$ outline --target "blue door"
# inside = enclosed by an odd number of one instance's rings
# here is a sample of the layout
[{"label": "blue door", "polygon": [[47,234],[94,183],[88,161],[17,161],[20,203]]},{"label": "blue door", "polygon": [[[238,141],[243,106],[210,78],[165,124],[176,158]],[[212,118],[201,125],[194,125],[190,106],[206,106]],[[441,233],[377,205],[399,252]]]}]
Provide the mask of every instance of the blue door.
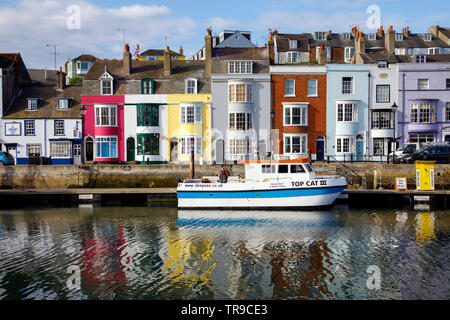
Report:
[{"label": "blue door", "polygon": [[316,160],[319,161],[323,161],[324,159],[324,151],[325,141],[323,140],[316,140]]},{"label": "blue door", "polygon": [[357,140],[356,143],[356,161],[363,161],[364,159],[364,141],[362,140]]}]

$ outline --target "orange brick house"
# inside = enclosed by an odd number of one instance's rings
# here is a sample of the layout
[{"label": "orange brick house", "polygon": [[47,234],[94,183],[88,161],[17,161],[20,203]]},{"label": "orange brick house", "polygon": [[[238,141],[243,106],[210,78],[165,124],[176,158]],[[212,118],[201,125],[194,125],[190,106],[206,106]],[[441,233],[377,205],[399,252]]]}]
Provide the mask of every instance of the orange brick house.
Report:
[{"label": "orange brick house", "polygon": [[270,65],[272,92],[271,116],[272,128],[275,132],[273,142],[273,153],[293,157],[310,155],[312,160],[324,160],[326,129],[326,66],[315,64],[291,64],[287,65]]}]

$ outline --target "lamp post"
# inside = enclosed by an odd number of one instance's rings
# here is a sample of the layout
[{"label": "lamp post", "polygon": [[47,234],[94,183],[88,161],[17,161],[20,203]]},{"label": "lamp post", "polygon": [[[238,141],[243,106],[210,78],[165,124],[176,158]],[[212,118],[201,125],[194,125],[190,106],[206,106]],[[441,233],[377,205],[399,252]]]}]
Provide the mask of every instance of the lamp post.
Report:
[{"label": "lamp post", "polygon": [[393,162],[395,165],[395,160],[396,142],[396,117],[395,117],[398,107],[394,101],[394,104],[391,106],[393,114],[393,135],[394,139],[393,154]]},{"label": "lamp post", "polygon": [[81,150],[82,164],[86,163],[85,162],[85,158],[84,153],[85,155],[85,150],[83,141],[84,135],[84,121],[85,115],[87,111],[87,108],[83,105],[80,109],[80,113],[82,121],[81,128],[81,146],[82,146]]}]

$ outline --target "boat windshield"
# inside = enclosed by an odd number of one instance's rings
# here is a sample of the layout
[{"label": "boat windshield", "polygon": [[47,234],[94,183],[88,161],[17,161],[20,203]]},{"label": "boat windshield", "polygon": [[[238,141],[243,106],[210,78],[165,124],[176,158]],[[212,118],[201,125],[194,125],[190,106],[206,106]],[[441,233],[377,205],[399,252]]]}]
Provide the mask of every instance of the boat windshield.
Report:
[{"label": "boat windshield", "polygon": [[291,165],[291,173],[304,173],[306,172],[303,166],[299,164],[295,164],[297,165]]},{"label": "boat windshield", "polygon": [[313,170],[310,164],[305,164],[306,170],[309,172],[313,172]]}]

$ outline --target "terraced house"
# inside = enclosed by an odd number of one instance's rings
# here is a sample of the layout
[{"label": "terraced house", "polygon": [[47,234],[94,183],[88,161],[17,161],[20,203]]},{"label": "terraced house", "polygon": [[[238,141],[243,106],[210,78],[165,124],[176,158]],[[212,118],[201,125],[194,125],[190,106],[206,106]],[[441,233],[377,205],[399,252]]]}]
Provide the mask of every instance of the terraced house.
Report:
[{"label": "terraced house", "polygon": [[115,162],[135,161],[139,163],[162,163],[170,161],[189,161],[190,150],[194,148],[196,160],[210,161],[210,144],[208,140],[211,95],[210,94],[209,78],[205,77],[204,61],[187,61],[175,59],[168,47],[164,52],[164,60],[145,61],[132,59],[128,46],[126,44],[122,60],[100,60],[95,63],[83,81],[82,104],[86,107],[85,128],[86,161]]},{"label": "terraced house", "polygon": [[[8,107],[2,119],[2,141],[7,151],[14,156],[16,164],[81,164],[81,142],[82,132],[79,97],[81,92],[81,86],[64,86],[65,75],[60,68],[56,75],[56,85],[44,85],[34,82],[27,86],[24,86]],[[46,70],[41,70],[42,74]]]},{"label": "terraced house", "polygon": [[258,48],[243,34],[237,31],[223,40],[226,44],[217,43],[214,48],[210,29],[208,29],[205,38],[205,58],[206,70],[211,69],[212,115],[211,114],[213,150],[213,159],[216,163],[233,162],[240,160],[265,158],[271,150],[270,95],[269,55],[267,47]]}]

